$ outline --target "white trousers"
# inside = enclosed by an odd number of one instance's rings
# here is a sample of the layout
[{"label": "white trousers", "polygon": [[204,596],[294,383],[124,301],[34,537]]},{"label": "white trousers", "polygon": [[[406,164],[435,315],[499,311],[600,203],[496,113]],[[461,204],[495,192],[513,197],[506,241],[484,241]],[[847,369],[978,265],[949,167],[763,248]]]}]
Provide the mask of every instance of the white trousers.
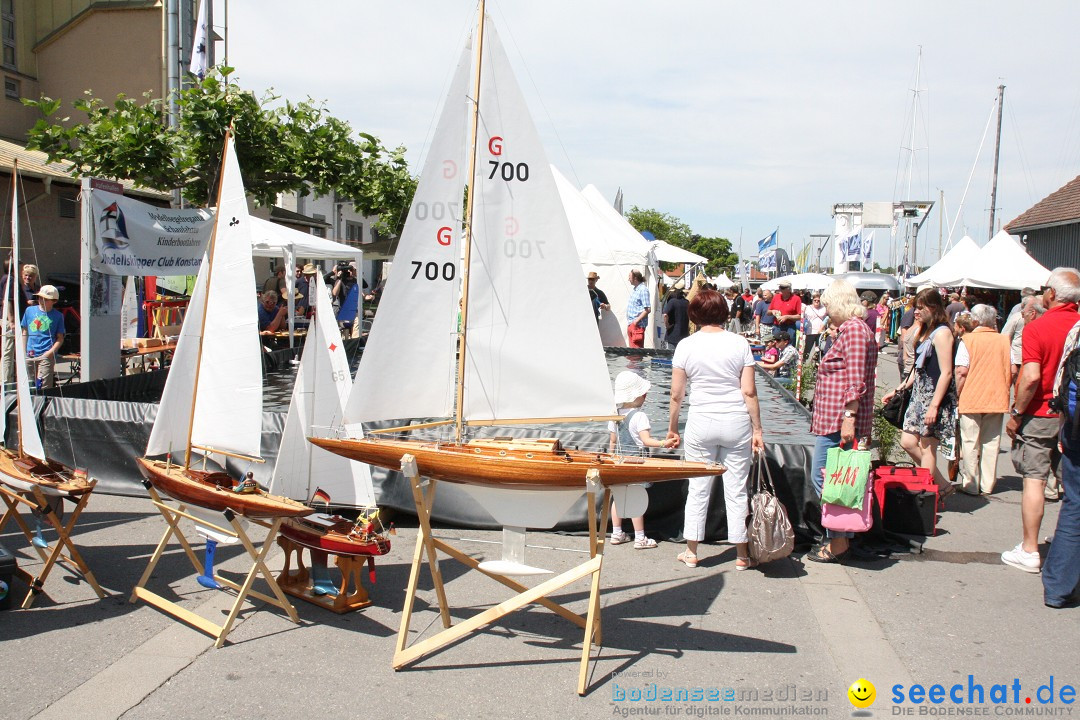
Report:
[{"label": "white trousers", "polygon": [[[748,513],[748,494],[747,485],[751,456],[752,427],[748,413],[708,413],[696,412],[691,407],[684,433],[685,460],[720,463],[727,468],[722,477],[724,486],[728,539],[732,543],[747,543],[746,520]],[[706,519],[714,477],[690,478],[684,516],[684,539],[694,541],[703,541]]]},{"label": "white trousers", "polygon": [[962,445],[963,465],[963,487],[965,491],[975,493],[992,493],[996,480],[996,472],[1004,415],[1000,413],[982,413],[980,414],[960,414],[959,419]]}]

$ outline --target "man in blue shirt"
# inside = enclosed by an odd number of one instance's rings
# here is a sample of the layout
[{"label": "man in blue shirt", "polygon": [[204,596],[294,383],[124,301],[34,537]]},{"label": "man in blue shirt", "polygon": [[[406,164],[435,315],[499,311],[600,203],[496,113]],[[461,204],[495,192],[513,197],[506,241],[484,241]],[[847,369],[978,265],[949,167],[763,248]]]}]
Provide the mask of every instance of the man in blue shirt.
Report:
[{"label": "man in blue shirt", "polygon": [[644,282],[644,275],[639,270],[631,270],[628,279],[632,287],[626,309],[628,345],[634,348],[644,348],[645,333],[648,322],[648,316],[651,310],[651,303],[648,288]]},{"label": "man in blue shirt", "polygon": [[269,290],[262,293],[258,307],[258,320],[260,334],[272,334],[280,330],[287,317],[287,308],[278,304],[280,297],[276,291]]},{"label": "man in blue shirt", "polygon": [[39,387],[50,388],[55,386],[55,372],[56,354],[64,341],[65,327],[63,314],[53,308],[59,297],[57,287],[44,284],[36,294],[38,305],[26,307],[21,323],[28,362],[36,364],[36,376]]}]

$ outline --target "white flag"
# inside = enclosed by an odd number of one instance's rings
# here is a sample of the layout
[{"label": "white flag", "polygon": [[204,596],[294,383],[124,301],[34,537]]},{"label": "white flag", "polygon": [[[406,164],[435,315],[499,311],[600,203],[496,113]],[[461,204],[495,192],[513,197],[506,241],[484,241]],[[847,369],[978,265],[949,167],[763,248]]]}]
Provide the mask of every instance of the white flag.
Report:
[{"label": "white flag", "polygon": [[861,262],[864,270],[868,271],[872,270],[873,247],[874,235],[877,230],[872,230],[870,234],[863,239],[862,248],[862,255]]},{"label": "white flag", "polygon": [[202,80],[206,75],[209,68],[209,54],[208,47],[209,37],[207,0],[200,0],[197,17],[196,26],[193,42],[189,69],[191,74]]}]

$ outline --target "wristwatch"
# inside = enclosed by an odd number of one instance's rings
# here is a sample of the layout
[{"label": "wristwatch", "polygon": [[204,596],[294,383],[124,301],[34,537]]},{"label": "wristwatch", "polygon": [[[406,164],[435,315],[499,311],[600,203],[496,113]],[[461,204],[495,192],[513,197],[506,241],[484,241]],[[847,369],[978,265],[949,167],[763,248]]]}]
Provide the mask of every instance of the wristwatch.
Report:
[{"label": "wristwatch", "polygon": [[1010,408],[1010,409],[1009,413],[1011,417],[1020,417],[1023,413],[1015,408]]},{"label": "wristwatch", "polygon": [[858,412],[849,410],[845,410],[842,416],[846,419],[851,418],[855,418]]}]

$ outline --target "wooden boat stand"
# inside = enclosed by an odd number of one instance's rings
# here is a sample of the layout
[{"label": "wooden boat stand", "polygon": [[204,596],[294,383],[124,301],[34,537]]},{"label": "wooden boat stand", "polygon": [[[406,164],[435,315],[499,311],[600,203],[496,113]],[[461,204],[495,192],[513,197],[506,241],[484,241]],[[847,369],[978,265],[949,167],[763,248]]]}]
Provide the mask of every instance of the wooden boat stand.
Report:
[{"label": "wooden boat stand", "polygon": [[[96,478],[91,481],[88,488],[80,493],[74,509],[70,514],[66,523],[62,523],[53,510],[48,498],[39,487],[33,487],[31,491],[19,491],[0,485],[0,494],[8,508],[0,520],[0,533],[10,519],[14,519],[30,544],[44,563],[36,577],[20,567],[16,569],[16,574],[28,584],[29,590],[21,606],[22,610],[31,607],[54,566],[59,563],[71,572],[81,575],[93,588],[99,599],[107,597],[72,541],[70,535],[78,519],[85,507],[97,482]],[[34,532],[18,512],[20,503],[38,511],[57,533],[58,539],[49,550],[33,545]],[[62,552],[66,546],[68,553]],[[72,499],[77,495],[69,494]]]},{"label": "wooden boat stand", "polygon": [[[372,604],[367,592],[360,581],[365,562],[373,563],[373,557],[367,556],[335,555],[335,563],[341,572],[342,577],[337,596],[317,595],[313,592],[310,572],[304,564],[302,552],[306,549],[312,554],[319,552],[303,546],[284,536],[278,536],[277,542],[285,552],[285,566],[277,578],[278,583],[284,592],[330,611],[341,614],[361,609]],[[292,569],[294,555],[296,570]],[[350,593],[350,586],[354,589]]]},{"label": "wooden boat stand", "polygon": [[[246,518],[251,522],[269,529],[261,548],[257,549],[244,530],[236,514],[229,510],[221,513],[231,528],[220,526],[188,513],[184,504],[174,507],[165,504],[149,481],[143,481],[155,507],[159,510],[167,526],[166,530],[156,548],[147,567],[132,592],[129,601],[133,603],[140,599],[168,614],[191,625],[215,638],[214,648],[222,647],[246,599],[251,596],[285,611],[289,619],[296,624],[300,623],[295,609],[286,598],[264,561],[278,533],[282,518],[278,517],[269,522],[252,518]],[[224,625],[218,625],[147,589],[146,585],[171,538],[175,536],[198,574],[203,575],[204,568],[178,525],[183,517],[223,535],[239,539],[253,562],[243,584],[238,584],[215,573],[214,580],[238,592]],[[251,586],[260,574],[273,592],[273,597],[254,590]]]},{"label": "wooden boat stand", "polygon": [[[432,536],[430,521],[436,487],[436,480],[420,479],[414,456],[407,454],[402,457],[401,471],[410,480],[420,526],[412,563],[392,667],[398,670],[527,605],[538,603],[585,630],[577,687],[578,695],[585,695],[592,645],[601,643],[600,600],[600,577],[612,492],[601,484],[598,470],[590,469],[587,484],[590,559],[532,588],[527,587],[504,575],[484,570],[476,560],[448,544]],[[452,626],[443,582],[436,552],[441,551],[470,568],[479,571],[519,594],[457,624]],[[430,570],[444,630],[407,648],[409,628],[421,569],[425,556]],[[583,617],[552,601],[547,596],[582,578],[591,578],[587,616]],[[596,514],[596,494],[603,487],[603,508],[598,526]]]}]

